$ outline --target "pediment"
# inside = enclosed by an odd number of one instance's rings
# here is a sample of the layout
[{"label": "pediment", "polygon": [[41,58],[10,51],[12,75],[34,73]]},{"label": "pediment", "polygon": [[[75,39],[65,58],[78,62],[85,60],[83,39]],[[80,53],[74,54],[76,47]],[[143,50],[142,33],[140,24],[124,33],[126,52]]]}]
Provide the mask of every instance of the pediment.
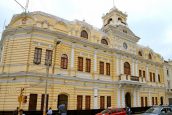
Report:
[{"label": "pediment", "polygon": [[21,14],[13,16],[13,17],[9,25],[10,27],[14,27],[19,26],[24,24],[24,25],[28,24],[26,25],[30,24],[34,24],[35,22],[35,21],[31,16],[27,14],[27,15],[23,13],[24,14]]}]

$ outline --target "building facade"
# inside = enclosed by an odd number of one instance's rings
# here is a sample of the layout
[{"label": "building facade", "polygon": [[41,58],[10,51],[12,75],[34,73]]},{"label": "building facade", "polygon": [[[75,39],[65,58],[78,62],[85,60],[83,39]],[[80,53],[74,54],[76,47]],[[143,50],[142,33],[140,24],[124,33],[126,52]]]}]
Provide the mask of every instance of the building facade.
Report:
[{"label": "building facade", "polygon": [[[76,21],[70,21],[42,12],[37,12],[25,13],[14,15],[11,21],[4,31],[2,36],[1,43],[0,88],[0,110],[14,110],[18,105],[25,110],[43,110],[45,93],[47,89],[47,107],[52,107],[52,109],[56,110],[58,105],[62,103],[66,105],[68,110],[102,109],[110,106],[117,107],[125,107],[126,105],[132,107],[142,107],[163,104],[168,104],[166,85],[166,78],[164,70],[169,64],[165,65],[162,57],[151,49],[138,44],[139,38],[130,29],[127,24],[127,15],[114,7],[107,14],[102,17],[103,23],[103,27],[98,29],[89,24],[84,21],[74,20]],[[25,101],[20,104],[19,95],[25,96]]]}]

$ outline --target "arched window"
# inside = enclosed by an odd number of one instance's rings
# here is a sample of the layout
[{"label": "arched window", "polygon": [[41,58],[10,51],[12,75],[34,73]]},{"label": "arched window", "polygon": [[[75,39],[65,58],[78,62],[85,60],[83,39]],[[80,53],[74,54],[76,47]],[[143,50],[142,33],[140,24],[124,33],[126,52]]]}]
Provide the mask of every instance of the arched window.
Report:
[{"label": "arched window", "polygon": [[63,54],[61,57],[61,68],[63,69],[67,69],[68,62],[68,58],[66,54]]},{"label": "arched window", "polygon": [[106,39],[102,39],[101,42],[103,44],[108,45],[108,43]]},{"label": "arched window", "polygon": [[127,62],[125,62],[124,65],[124,74],[130,75],[131,73],[130,68],[130,64]]},{"label": "arched window", "polygon": [[122,20],[119,16],[118,21],[122,22]]},{"label": "arched window", "polygon": [[110,23],[112,20],[112,18],[110,18],[107,23],[107,24],[111,24]]},{"label": "arched window", "polygon": [[149,59],[152,59],[152,56],[149,52]]},{"label": "arched window", "polygon": [[81,37],[89,39],[88,38],[88,33],[84,30],[82,30],[81,33]]},{"label": "arched window", "polygon": [[139,56],[142,56],[142,52],[140,51],[138,52]]}]

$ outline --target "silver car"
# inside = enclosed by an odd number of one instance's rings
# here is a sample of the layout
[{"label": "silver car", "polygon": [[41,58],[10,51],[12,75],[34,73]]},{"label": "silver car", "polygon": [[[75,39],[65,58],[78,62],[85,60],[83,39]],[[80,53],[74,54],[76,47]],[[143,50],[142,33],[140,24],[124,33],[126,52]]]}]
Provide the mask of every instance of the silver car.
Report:
[{"label": "silver car", "polygon": [[172,108],[168,106],[156,106],[149,108],[146,112],[141,115],[172,115]]}]

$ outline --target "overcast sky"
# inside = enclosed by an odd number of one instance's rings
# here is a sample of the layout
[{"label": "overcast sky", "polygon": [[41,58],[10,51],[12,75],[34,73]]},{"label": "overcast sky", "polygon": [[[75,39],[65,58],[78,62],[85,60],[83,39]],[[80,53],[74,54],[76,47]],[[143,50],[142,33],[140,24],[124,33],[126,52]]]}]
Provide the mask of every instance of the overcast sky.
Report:
[{"label": "overcast sky", "polygon": [[[161,54],[165,60],[172,59],[172,0],[114,0],[114,3],[117,8],[123,12],[125,12],[128,14],[128,18],[127,22],[129,27],[137,36],[141,38],[139,44],[150,47],[152,49],[157,53]],[[113,6],[113,0],[30,0],[28,8],[29,12],[36,11],[42,11],[65,19],[71,21],[76,19],[80,20],[84,20],[95,27],[102,28],[102,18],[101,20],[102,15],[108,12]],[[17,14],[23,11],[21,7],[13,0],[0,0],[0,32],[2,32],[4,25],[8,25],[13,15],[13,14]],[[16,0],[24,6],[25,6],[27,0]]]}]

